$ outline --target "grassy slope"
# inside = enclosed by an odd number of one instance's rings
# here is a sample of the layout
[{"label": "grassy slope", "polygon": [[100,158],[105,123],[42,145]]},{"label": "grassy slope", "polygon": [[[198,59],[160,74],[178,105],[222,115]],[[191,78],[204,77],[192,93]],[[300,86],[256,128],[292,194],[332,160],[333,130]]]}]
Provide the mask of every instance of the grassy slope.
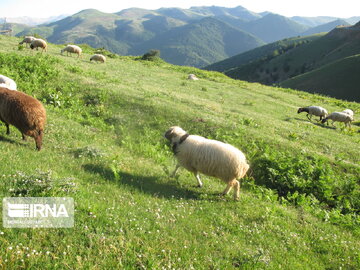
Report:
[{"label": "grassy slope", "polygon": [[204,68],[207,70],[212,70],[221,72],[225,72],[238,67],[242,65],[245,65],[258,60],[272,54],[275,50],[279,50],[283,46],[287,46],[296,42],[307,41],[311,41],[319,38],[322,35],[312,35],[312,36],[289,38],[285,39],[265,45],[248,51],[234,56],[219,62],[210,65]]},{"label": "grassy slope", "polygon": [[358,75],[360,71],[360,55],[355,55],[334,62],[317,69],[281,82],[281,86],[305,90],[309,92],[314,92],[322,94],[326,94],[332,96],[338,96],[339,98],[351,100],[360,100],[360,92],[358,89],[354,89],[354,85],[359,85],[360,80]]},{"label": "grassy slope", "polygon": [[[290,151],[293,155],[316,154],[347,169],[349,174],[358,172],[359,156],[359,127],[355,126],[352,132],[339,129],[328,129],[306,121],[305,115],[296,115],[297,107],[315,103],[325,106],[329,111],[342,109],[342,106],[350,106],[359,112],[359,103],[345,104],[338,101],[303,93],[278,89],[229,79],[221,75],[188,68],[137,61],[124,57],[109,60],[105,65],[89,63],[87,55],[79,59],[59,55],[60,46],[50,45],[48,54],[61,60],[55,65],[60,72],[59,78],[49,83],[59,86],[71,82],[74,104],[57,108],[47,104],[48,120],[43,151],[35,152],[33,141],[21,142],[19,133],[13,129],[10,136],[5,135],[5,127],[1,126],[0,189],[2,196],[10,196],[14,181],[21,178],[19,172],[25,173],[25,178],[42,178],[40,171],[50,173],[49,179],[76,183],[76,191],[69,194],[56,187],[40,194],[34,191],[29,195],[52,196],[72,196],[76,203],[75,227],[71,229],[0,229],[0,266],[8,269],[23,268],[61,269],[160,268],[204,269],[215,268],[323,269],[327,267],[355,269],[359,267],[359,234],[353,229],[331,224],[315,217],[305,209],[279,204],[266,189],[242,189],[240,202],[233,202],[229,196],[222,200],[215,194],[224,188],[224,184],[204,176],[205,187],[200,190],[194,187],[195,181],[189,173],[182,171],[176,179],[169,179],[169,170],[175,165],[162,137],[163,132],[171,125],[180,125],[190,132],[227,141],[244,150],[250,161],[263,150],[262,141],[274,152]],[[41,57],[29,51],[17,51],[17,39],[0,37],[0,53],[15,52],[19,55]],[[202,80],[194,82],[186,81],[187,73],[196,73]],[[78,99],[85,99],[98,105],[83,107]],[[65,100],[65,93],[53,99]],[[19,89],[27,84],[19,81]],[[41,95],[35,90],[33,94]]]},{"label": "grassy slope", "polygon": [[[338,29],[337,34],[331,33],[314,40],[271,59],[259,60],[226,71],[227,75],[233,78],[269,84],[277,83],[285,81],[293,77],[313,71],[328,64],[333,63],[332,68],[336,74],[345,74],[345,71],[339,70],[345,65],[335,65],[335,61],[346,58],[350,56],[359,54],[359,40],[351,36],[347,39],[341,35],[342,31],[346,33],[346,29]],[[311,76],[312,72],[309,76],[299,77],[300,78],[307,78],[312,77],[313,84],[317,87],[316,92],[339,98],[358,101],[358,95],[356,98],[356,91],[357,79],[355,75],[345,76],[350,80],[338,80],[336,89],[333,84],[328,92],[326,86],[331,79],[320,80],[316,81],[317,76]],[[295,82],[301,82],[297,79],[292,81],[291,87],[307,91],[306,87],[302,88],[305,82],[295,86]],[[342,87],[345,83],[348,86],[350,95],[344,97]],[[217,66],[225,66],[220,62]],[[347,60],[342,63],[351,63]],[[312,86],[310,90],[316,90]],[[241,58],[246,60],[245,55]],[[260,53],[260,48],[254,50],[258,50]],[[231,63],[230,61],[224,64]],[[350,68],[345,69],[350,71]],[[324,72],[323,75],[328,73]]]}]

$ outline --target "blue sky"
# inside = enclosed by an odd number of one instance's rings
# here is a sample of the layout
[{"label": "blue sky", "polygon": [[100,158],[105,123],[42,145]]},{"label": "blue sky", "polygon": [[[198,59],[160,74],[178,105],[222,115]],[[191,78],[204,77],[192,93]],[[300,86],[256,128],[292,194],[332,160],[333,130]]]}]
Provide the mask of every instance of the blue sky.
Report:
[{"label": "blue sky", "polygon": [[43,18],[64,14],[70,15],[84,9],[93,8],[106,12],[112,13],[131,7],[137,7],[149,9],[156,9],[162,7],[175,7],[188,8],[192,6],[209,6],[214,5],[228,7],[242,6],[254,12],[270,11],[276,13],[286,16],[329,16],[345,18],[356,16],[360,16],[360,0],[344,0],[340,1],[324,0],[238,0],[224,0],[220,1],[216,0],[153,0],[149,1],[143,0],[57,0],[0,0],[0,17],[14,17],[25,16]]}]

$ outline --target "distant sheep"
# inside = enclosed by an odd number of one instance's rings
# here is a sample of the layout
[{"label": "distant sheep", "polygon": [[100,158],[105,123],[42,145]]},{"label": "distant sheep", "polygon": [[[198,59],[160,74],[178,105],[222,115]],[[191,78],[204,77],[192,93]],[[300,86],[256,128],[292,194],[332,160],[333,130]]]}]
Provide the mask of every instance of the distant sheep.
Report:
[{"label": "distant sheep", "polygon": [[352,117],[354,117],[354,112],[350,109],[346,109],[343,111],[342,112],[347,114],[351,116]]},{"label": "distant sheep", "polygon": [[42,51],[47,51],[47,45],[46,41],[45,41],[41,39],[35,39],[31,42],[30,47],[31,49],[35,49],[38,50],[38,48],[42,48]]},{"label": "distant sheep", "polygon": [[0,87],[4,87],[10,90],[17,90],[17,86],[14,80],[11,79],[3,75],[0,75]]},{"label": "distant sheep", "polygon": [[332,124],[334,127],[334,122],[342,122],[346,125],[344,126],[349,126],[351,129],[351,122],[354,120],[352,116],[346,113],[342,112],[334,112],[332,113],[322,120],[322,123],[324,123],[328,121],[328,120],[332,120]]},{"label": "distant sheep", "polygon": [[[319,106],[310,106],[306,107],[303,107],[298,109],[298,113],[305,112],[307,112],[307,117],[311,122],[311,119],[313,115],[318,116],[320,117],[320,121],[325,117],[329,114],[328,113],[327,110]],[[309,116],[310,114],[310,118]]]},{"label": "distant sheep", "polygon": [[61,50],[61,54],[63,54],[63,52],[66,52],[68,56],[70,52],[70,56],[73,53],[78,54],[78,57],[80,57],[82,53],[82,49],[79,46],[75,45],[68,45],[63,49]]},{"label": "distant sheep", "polygon": [[234,187],[234,199],[239,200],[240,185],[239,181],[236,180],[244,177],[249,168],[244,154],[236,148],[228,144],[223,143],[219,141],[207,139],[203,137],[195,135],[190,135],[181,128],[173,125],[164,135],[171,143],[173,151],[178,163],[173,173],[173,177],[175,175],[179,167],[181,166],[194,174],[198,182],[199,187],[203,186],[198,173],[202,173],[206,175],[218,178],[228,184],[222,194],[224,195],[228,194],[232,187]]},{"label": "distant sheep", "polygon": [[30,43],[36,38],[32,36],[25,36],[23,40],[24,41],[22,41],[18,44],[21,45],[24,43],[26,44],[26,47],[28,47],[28,44],[32,44]]},{"label": "distant sheep", "polygon": [[41,103],[36,99],[22,92],[8,90],[7,88],[0,88],[0,120],[5,123],[7,130],[6,134],[10,134],[9,124],[15,126],[22,134],[23,140],[27,140],[26,139],[25,135],[32,137],[35,139],[36,146],[37,150],[41,150],[45,124],[46,120],[46,113],[45,109]]},{"label": "distant sheep", "polygon": [[188,75],[188,80],[200,80],[195,76],[197,75],[191,74]]},{"label": "distant sheep", "polygon": [[105,63],[106,61],[106,57],[104,55],[100,54],[93,54],[95,55],[91,56],[90,61],[95,61]]}]

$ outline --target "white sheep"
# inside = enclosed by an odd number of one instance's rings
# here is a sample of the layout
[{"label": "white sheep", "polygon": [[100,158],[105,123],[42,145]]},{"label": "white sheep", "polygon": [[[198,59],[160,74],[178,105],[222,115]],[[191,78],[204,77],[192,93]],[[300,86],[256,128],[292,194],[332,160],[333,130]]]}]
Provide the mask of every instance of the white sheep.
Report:
[{"label": "white sheep", "polygon": [[345,125],[346,126],[348,125],[351,129],[351,122],[354,120],[352,116],[346,113],[342,112],[334,112],[332,113],[322,120],[322,123],[324,123],[328,121],[328,120],[332,120],[332,124],[334,127],[334,122],[343,122]]},{"label": "white sheep", "polygon": [[199,176],[200,173],[218,178],[228,184],[222,194],[224,195],[228,194],[232,187],[234,187],[234,199],[238,201],[240,189],[240,183],[236,180],[244,177],[249,168],[244,154],[232,145],[226,144],[219,141],[207,139],[203,137],[195,135],[190,135],[181,128],[177,126],[172,126],[164,135],[171,143],[173,151],[178,163],[172,175],[174,176],[180,166],[183,167],[194,174],[198,182],[199,188],[203,185]]},{"label": "white sheep", "polygon": [[17,90],[17,86],[14,80],[3,75],[0,75],[0,87],[2,87],[6,88],[10,90]]},{"label": "white sheep", "polygon": [[62,55],[65,50],[67,54],[68,55],[74,53],[78,54],[78,57],[80,57],[82,53],[82,49],[79,46],[75,45],[68,45],[63,49],[62,48],[61,53]]},{"label": "white sheep", "polygon": [[26,44],[26,47],[28,47],[28,44],[32,44],[30,43],[36,38],[32,36],[25,36],[23,40],[24,41],[22,41],[18,44],[21,45],[24,43]]},{"label": "white sheep", "polygon": [[90,61],[94,60],[95,61],[105,63],[106,61],[106,57],[104,55],[100,54],[93,54],[95,55],[91,56]]},{"label": "white sheep", "polygon": [[[307,112],[307,117],[311,122],[311,119],[313,115],[318,116],[320,117],[320,121],[325,117],[329,114],[328,113],[327,110],[319,106],[310,106],[306,107],[303,107],[298,109],[298,113],[305,112]],[[309,116],[310,114],[310,118]]]},{"label": "white sheep", "polygon": [[31,42],[30,47],[32,49],[36,48],[37,51],[39,49],[37,48],[42,48],[42,51],[47,51],[47,45],[46,41],[45,41],[42,39],[35,39]]},{"label": "white sheep", "polygon": [[354,117],[354,112],[350,109],[346,109],[343,111],[342,112],[347,114],[353,117]]},{"label": "white sheep", "polygon": [[188,75],[188,80],[200,80],[195,76],[197,75],[191,74]]}]

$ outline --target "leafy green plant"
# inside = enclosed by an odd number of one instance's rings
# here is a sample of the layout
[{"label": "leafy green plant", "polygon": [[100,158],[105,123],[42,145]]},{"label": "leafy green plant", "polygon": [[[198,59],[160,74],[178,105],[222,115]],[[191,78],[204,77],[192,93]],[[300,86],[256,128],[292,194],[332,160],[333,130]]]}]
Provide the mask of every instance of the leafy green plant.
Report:
[{"label": "leafy green plant", "polygon": [[153,49],[143,55],[141,59],[144,60],[151,61],[155,61],[160,58],[160,52],[159,50],[155,50]]},{"label": "leafy green plant", "polygon": [[89,146],[85,146],[87,147],[80,148],[74,151],[74,156],[77,158],[86,157],[95,158],[99,158],[105,156],[105,154],[99,149],[95,147]]},{"label": "leafy green plant", "polygon": [[[64,194],[71,193],[75,191],[76,185],[74,179],[70,178],[60,179],[54,178],[51,171],[46,172],[38,171],[33,174],[29,174],[22,172],[18,172],[10,177],[11,181],[7,183],[8,191],[11,197],[12,196],[36,197],[41,196],[51,196]],[[9,177],[4,175],[1,178]]]}]

